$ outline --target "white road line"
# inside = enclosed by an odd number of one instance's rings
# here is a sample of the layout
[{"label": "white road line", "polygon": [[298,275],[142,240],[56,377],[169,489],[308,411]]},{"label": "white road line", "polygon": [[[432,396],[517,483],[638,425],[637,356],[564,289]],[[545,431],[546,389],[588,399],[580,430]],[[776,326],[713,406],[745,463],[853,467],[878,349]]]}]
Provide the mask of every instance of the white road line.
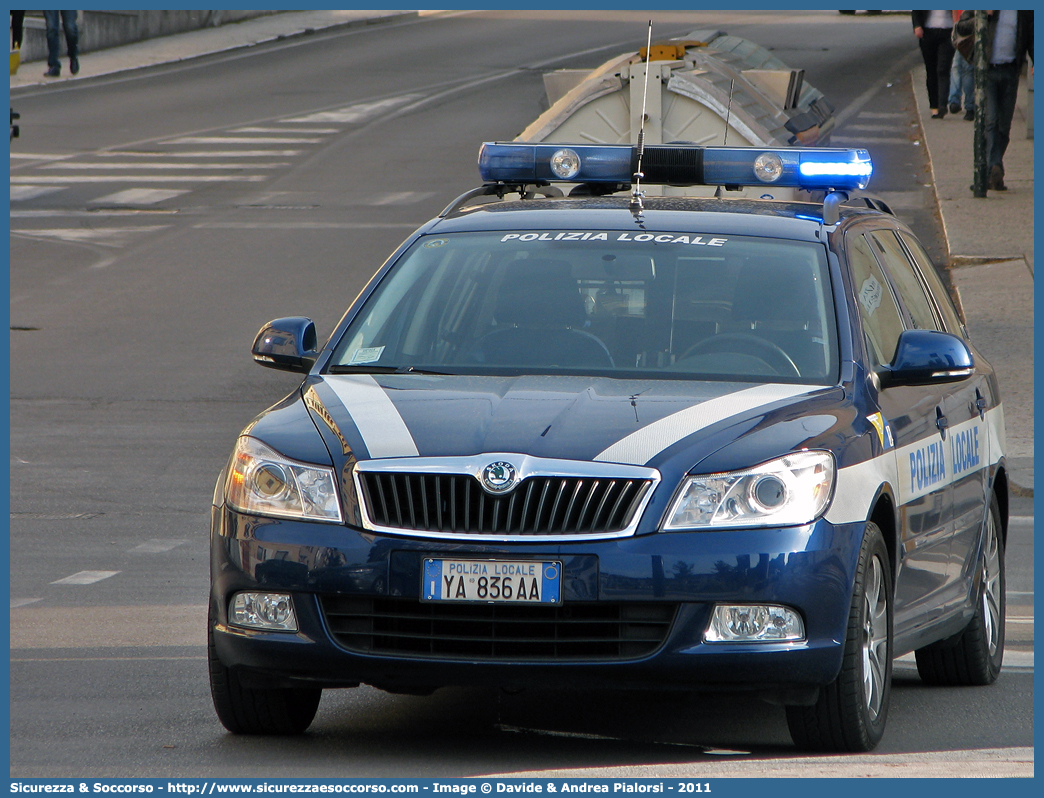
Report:
[{"label": "white road line", "polygon": [[91,201],[93,203],[101,203],[123,205],[144,205],[153,204],[185,194],[189,190],[171,190],[148,188],[136,188],[123,190]]},{"label": "white road line", "polygon": [[52,585],[86,585],[93,584],[116,575],[121,571],[98,571],[84,570],[76,573],[67,577],[51,582]]},{"label": "white road line", "polygon": [[319,138],[285,137],[236,137],[202,136],[200,137],[184,137],[164,142],[166,144],[281,144],[309,143],[318,143],[324,140]]},{"label": "white road line", "polygon": [[341,222],[307,222],[295,221],[293,222],[205,222],[193,226],[198,229],[290,229],[294,230],[319,229],[335,229],[356,230],[379,229],[416,229],[422,222],[385,223]]},{"label": "white road line", "polygon": [[17,160],[57,160],[74,157],[75,154],[44,154],[36,153],[10,152],[10,158]]},{"label": "white road line", "polygon": [[300,134],[310,134],[317,135],[334,134],[342,132],[342,128],[296,128],[290,129],[286,128],[264,127],[243,127],[229,130],[232,133],[266,133],[289,134],[293,135]]},{"label": "white road line", "polygon": [[288,165],[287,161],[261,164],[225,163],[176,163],[154,162],[136,162],[134,163],[63,163],[49,164],[39,168],[51,170],[115,170],[138,169],[176,170],[185,169],[236,169],[251,168],[270,169]]},{"label": "white road line", "polygon": [[12,176],[9,181],[13,184],[47,183],[51,184],[62,183],[145,182],[223,182],[227,181],[250,182],[264,181],[269,176],[263,175],[69,175],[67,176],[38,176],[28,177]]},{"label": "white road line", "polygon": [[156,605],[89,606],[50,606],[46,604],[15,609],[10,612],[10,649],[70,649],[81,655],[89,648],[132,648],[137,650],[157,647],[190,646],[205,652],[207,605],[167,603]]},{"label": "white road line", "polygon": [[435,195],[435,192],[402,191],[403,192],[392,192],[377,196],[369,200],[366,204],[377,206],[381,205],[412,204],[423,200]]},{"label": "white road line", "polygon": [[12,609],[29,605],[44,600],[41,598],[12,598],[10,608]]},{"label": "white road line", "polygon": [[169,551],[187,542],[187,540],[183,539],[170,540],[166,539],[151,539],[129,550],[129,553],[141,554],[162,553]]},{"label": "white road line", "polygon": [[117,248],[121,247],[126,243],[125,239],[132,234],[145,233],[166,229],[167,225],[150,225],[146,226],[119,228],[97,228],[89,229],[81,228],[12,230],[11,233],[31,238],[43,238],[77,242],[85,242]]},{"label": "white road line", "polygon": [[911,145],[915,143],[913,140],[903,137],[884,137],[862,136],[844,136],[832,135],[830,140],[832,145],[838,144],[848,146],[853,146],[861,144],[904,144]]},{"label": "white road line", "polygon": [[1034,521],[1034,516],[1009,516],[1009,524],[1028,525],[1033,525]]},{"label": "white road line", "polygon": [[283,123],[346,123],[357,124],[376,117],[383,112],[422,98],[421,94],[409,94],[401,96],[372,102],[358,103],[338,109],[317,112],[280,120]]},{"label": "white road line", "polygon": [[160,152],[116,151],[93,153],[98,157],[118,157],[179,158],[201,158],[258,157],[289,157],[299,155],[303,150],[293,149],[280,149],[276,150],[206,150],[171,152],[164,151]]},{"label": "white road line", "polygon": [[[152,209],[144,210],[129,207],[125,208],[94,208],[90,210],[68,209],[22,210],[12,210],[9,217],[13,219],[36,218],[95,218],[117,216],[122,218],[143,213],[148,213],[153,217],[157,215],[172,215],[177,213],[177,209]],[[32,230],[12,231],[19,233],[31,233]]]},{"label": "white road line", "polygon": [[29,200],[52,193],[64,190],[63,186],[12,185],[10,188],[10,201],[24,201]]}]

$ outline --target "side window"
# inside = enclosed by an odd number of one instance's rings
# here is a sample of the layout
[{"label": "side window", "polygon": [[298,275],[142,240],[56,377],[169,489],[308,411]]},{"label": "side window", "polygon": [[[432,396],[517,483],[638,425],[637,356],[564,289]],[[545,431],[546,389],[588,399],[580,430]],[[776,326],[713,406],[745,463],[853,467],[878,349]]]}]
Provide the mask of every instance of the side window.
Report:
[{"label": "side window", "polygon": [[889,230],[879,230],[870,234],[876,250],[883,261],[911,318],[914,328],[929,330],[942,330],[936,317],[931,303],[920,280],[893,232]]},{"label": "side window", "polygon": [[906,245],[936,301],[937,307],[942,317],[947,331],[957,335],[964,335],[964,325],[956,309],[949,293],[941,280],[934,264],[918,240],[904,233],[900,235]]},{"label": "side window", "polygon": [[895,352],[899,336],[904,330],[903,322],[891,290],[878,262],[864,236],[850,234],[847,238],[847,254],[868,351],[873,367],[890,363]]}]

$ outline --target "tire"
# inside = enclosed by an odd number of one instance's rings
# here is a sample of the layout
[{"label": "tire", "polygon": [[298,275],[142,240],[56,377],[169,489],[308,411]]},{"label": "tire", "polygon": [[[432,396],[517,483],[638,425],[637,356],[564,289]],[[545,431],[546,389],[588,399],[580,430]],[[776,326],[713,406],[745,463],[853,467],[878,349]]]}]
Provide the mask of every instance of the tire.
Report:
[{"label": "tire", "polygon": [[785,711],[792,738],[799,748],[810,751],[863,752],[872,750],[882,738],[886,723],[891,689],[893,610],[892,571],[882,532],[876,524],[869,522],[866,526],[859,558],[850,610],[841,669],[835,680],[821,688],[817,702],[811,706],[788,706]]},{"label": "tire", "polygon": [[315,718],[322,692],[321,688],[279,688],[261,689],[244,686],[234,671],[225,667],[217,657],[211,625],[208,621],[208,654],[211,694],[214,707],[221,723],[229,731],[236,734],[273,735],[294,735],[303,733]]},{"label": "tire", "polygon": [[930,685],[951,686],[989,685],[996,680],[1001,670],[1004,651],[1005,621],[1005,588],[1004,545],[1001,535],[1001,520],[999,503],[994,493],[984,524],[982,553],[977,576],[975,614],[967,627],[958,635],[915,651],[918,672],[923,682]]}]

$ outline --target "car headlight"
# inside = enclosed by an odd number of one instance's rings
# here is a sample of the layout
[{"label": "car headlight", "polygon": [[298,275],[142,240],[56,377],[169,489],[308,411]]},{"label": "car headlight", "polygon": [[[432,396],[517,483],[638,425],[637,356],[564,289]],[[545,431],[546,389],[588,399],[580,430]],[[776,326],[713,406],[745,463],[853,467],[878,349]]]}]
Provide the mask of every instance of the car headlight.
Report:
[{"label": "car headlight", "polygon": [[687,477],[667,515],[665,530],[687,530],[726,527],[746,527],[800,525],[812,522],[825,511],[832,495],[835,475],[835,463],[831,453],[823,451],[803,451],[790,454],[747,470]]},{"label": "car headlight", "polygon": [[341,522],[342,518],[333,469],[326,467],[303,463],[284,457],[254,438],[242,435],[237,442],[233,455],[225,492],[227,503],[242,513],[335,522]]}]

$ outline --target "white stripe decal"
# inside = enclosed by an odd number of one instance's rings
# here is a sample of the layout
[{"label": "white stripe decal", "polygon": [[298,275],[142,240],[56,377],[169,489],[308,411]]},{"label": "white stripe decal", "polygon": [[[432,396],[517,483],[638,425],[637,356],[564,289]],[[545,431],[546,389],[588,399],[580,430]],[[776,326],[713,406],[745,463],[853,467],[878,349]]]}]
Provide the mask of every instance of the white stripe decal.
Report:
[{"label": "white stripe decal", "polygon": [[637,430],[606,449],[595,457],[595,461],[640,465],[646,464],[655,456],[684,437],[725,419],[778,401],[809,393],[819,389],[823,386],[765,384],[712,399],[670,415]]},{"label": "white stripe decal", "polygon": [[880,486],[886,482],[896,490],[898,482],[897,453],[893,447],[879,456],[855,465],[839,469],[836,475],[836,483],[833,500],[825,516],[826,520],[833,524],[855,523],[865,521],[869,516],[871,503],[874,499]]},{"label": "white stripe decal", "polygon": [[[890,449],[880,456],[839,470],[833,501],[825,517],[832,524],[864,522],[869,516],[871,503],[883,482],[890,485],[900,505],[904,505],[980,469],[995,465],[1003,455],[1003,406],[999,405],[986,413],[984,422],[976,417],[948,430],[945,443],[940,436],[931,436],[898,449]],[[932,464],[925,456],[933,445],[938,446],[938,461]]]},{"label": "white stripe decal", "polygon": [[363,440],[371,458],[418,456],[419,452],[412,436],[387,393],[369,374],[326,377],[326,382],[338,397],[350,414]]}]

